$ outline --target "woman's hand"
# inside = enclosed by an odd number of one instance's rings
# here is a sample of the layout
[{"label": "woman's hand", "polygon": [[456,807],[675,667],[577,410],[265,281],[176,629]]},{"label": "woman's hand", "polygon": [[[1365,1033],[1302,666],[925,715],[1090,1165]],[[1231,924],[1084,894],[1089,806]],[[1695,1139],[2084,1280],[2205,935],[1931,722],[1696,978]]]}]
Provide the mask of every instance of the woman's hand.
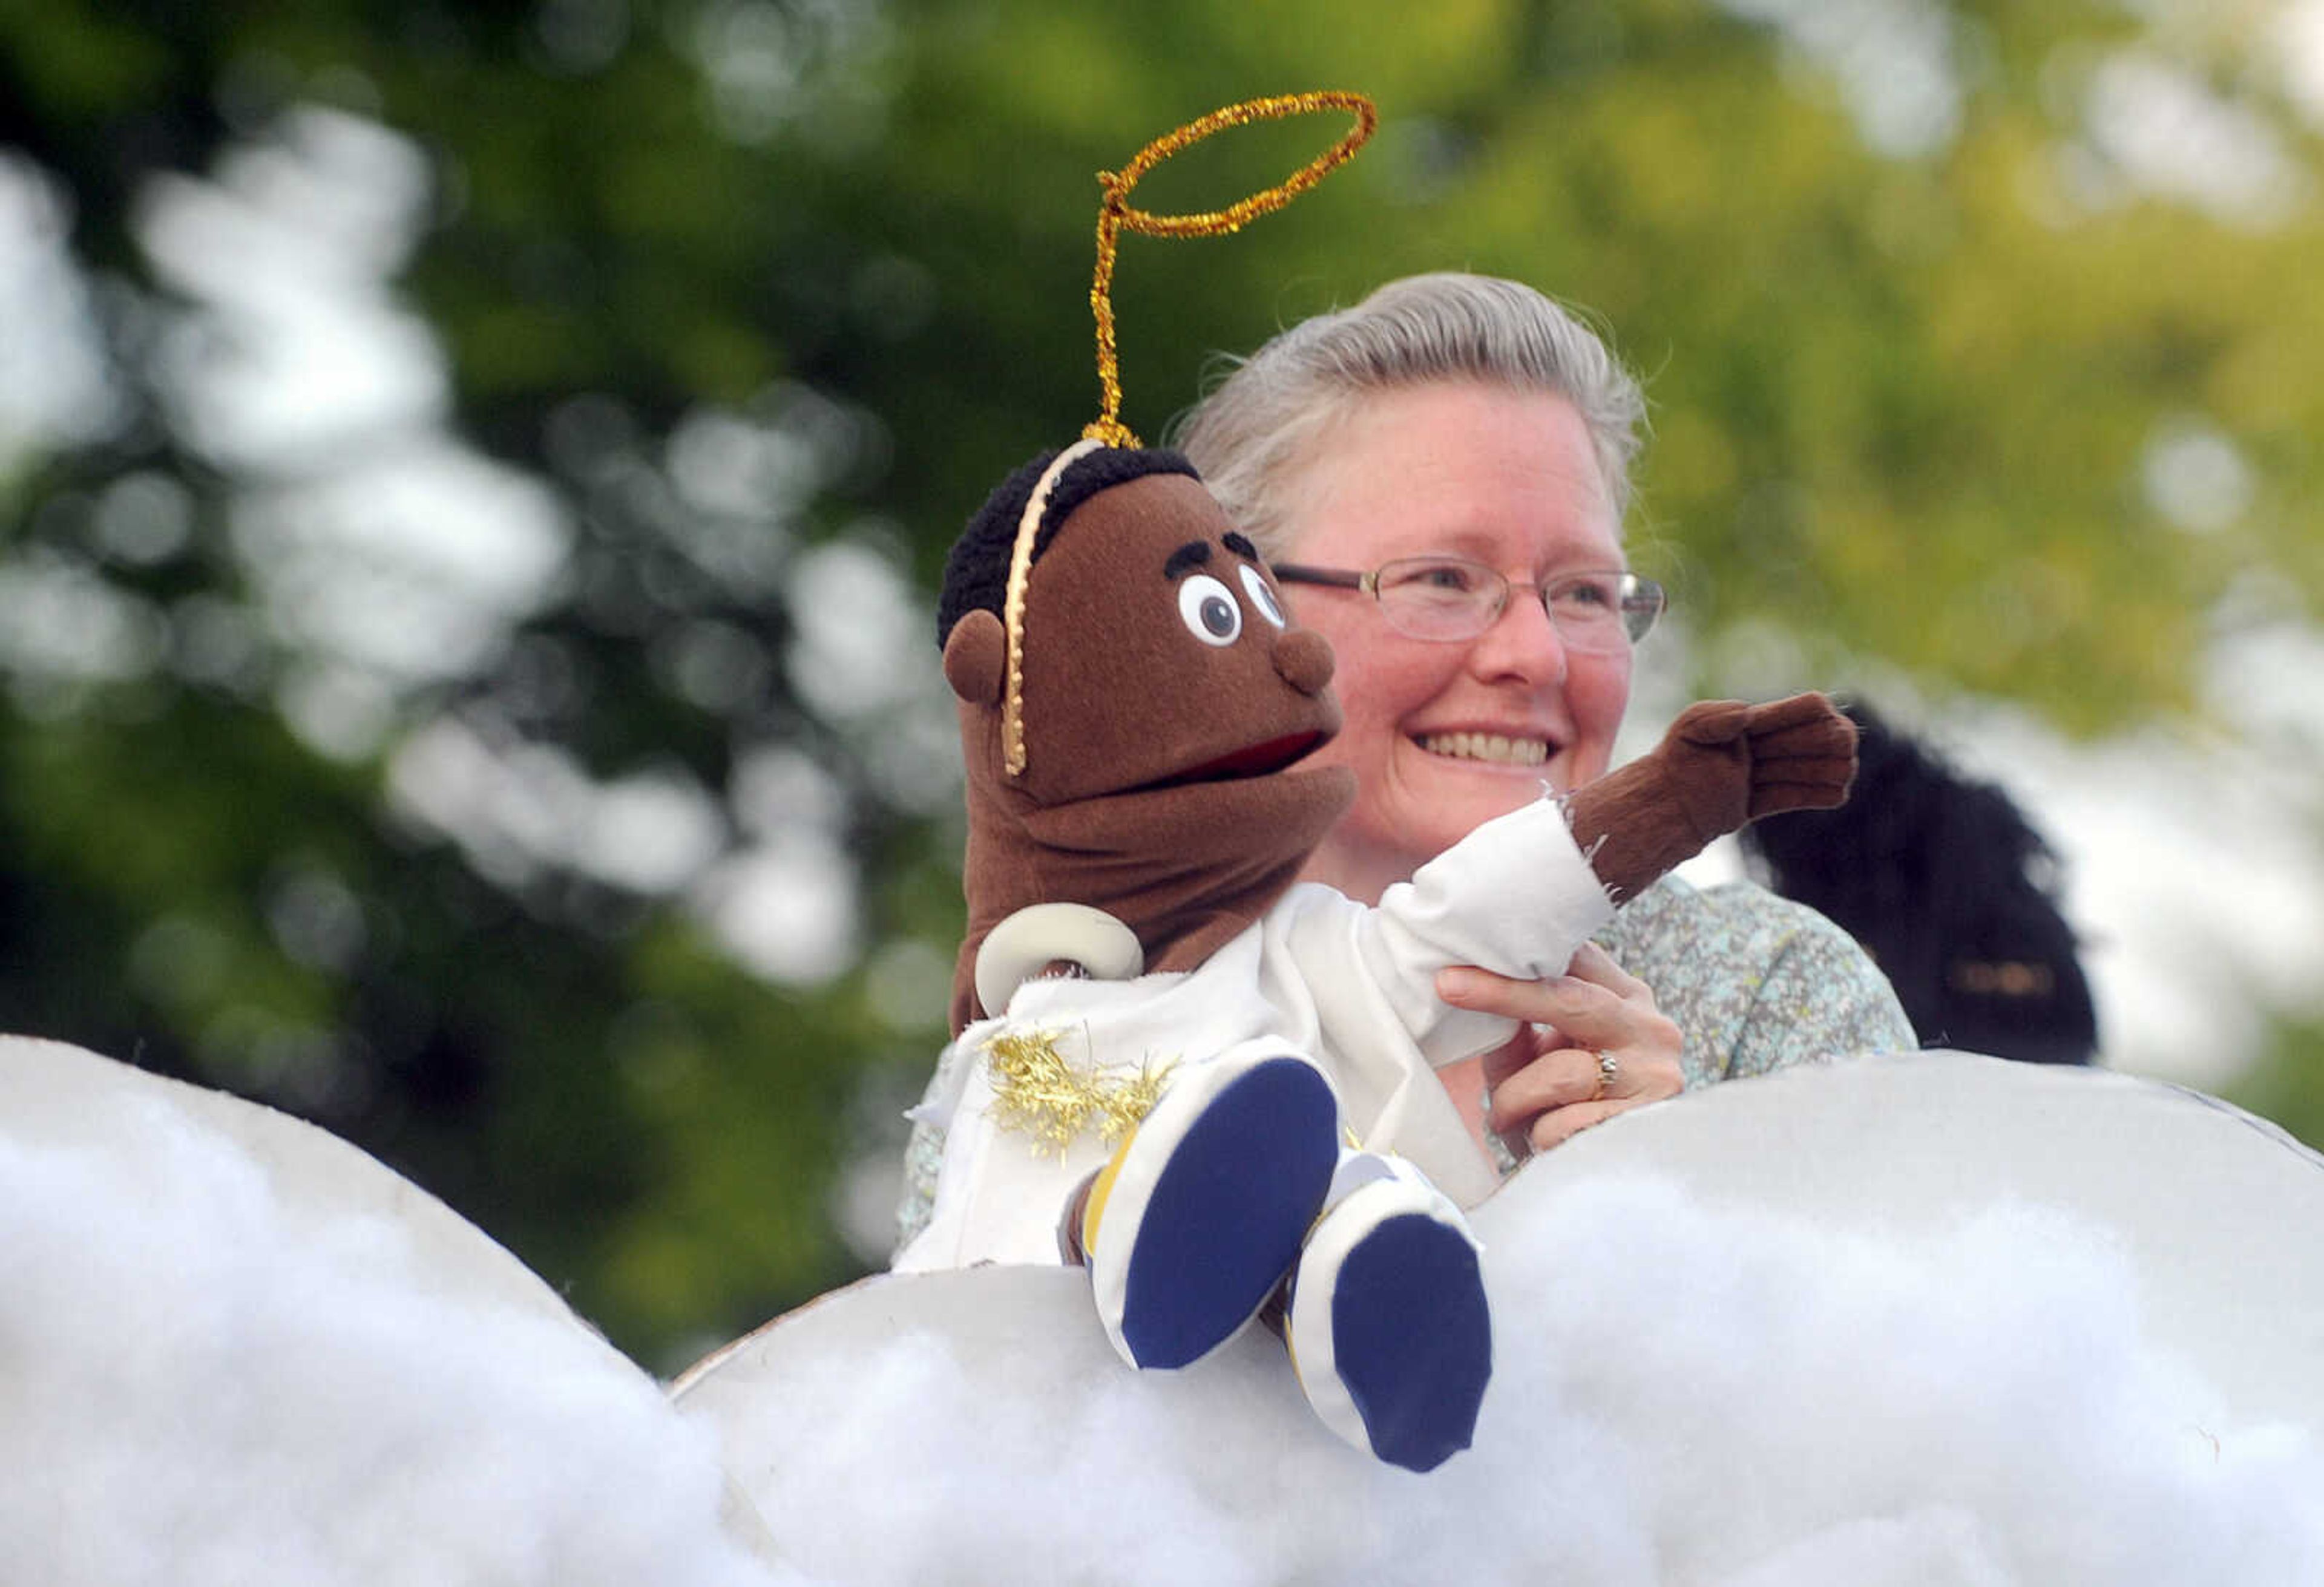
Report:
[{"label": "woman's hand", "polygon": [[[1587,942],[1571,961],[1566,976],[1537,981],[1511,980],[1471,966],[1440,971],[1435,988],[1447,1004],[1517,1019],[1526,1025],[1509,1043],[1483,1058],[1480,1068],[1490,1110],[1480,1122],[1519,1158],[1545,1150],[1615,1114],[1679,1094],[1683,1087],[1682,1032],[1657,1007],[1647,984],[1625,972],[1603,949]],[[1614,1060],[1615,1076],[1607,1082],[1600,1065],[1601,1052]],[[1465,1117],[1473,1105],[1455,1093]],[[1454,1069],[1442,1071],[1452,1084]]]}]

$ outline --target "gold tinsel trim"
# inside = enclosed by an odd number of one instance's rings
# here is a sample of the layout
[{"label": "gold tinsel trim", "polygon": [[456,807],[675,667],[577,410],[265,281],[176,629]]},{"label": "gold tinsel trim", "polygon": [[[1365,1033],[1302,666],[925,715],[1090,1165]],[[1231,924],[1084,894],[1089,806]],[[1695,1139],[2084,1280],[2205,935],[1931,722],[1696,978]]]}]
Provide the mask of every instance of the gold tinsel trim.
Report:
[{"label": "gold tinsel trim", "polygon": [[1093,1071],[1074,1064],[1062,1052],[1059,1031],[1001,1032],[983,1043],[994,1100],[993,1119],[1001,1129],[1028,1136],[1035,1153],[1060,1155],[1093,1125],[1104,1145],[1115,1145],[1151,1112],[1173,1065],[1146,1061],[1136,1070]]},{"label": "gold tinsel trim", "polygon": [[1028,594],[1032,548],[1051,493],[1065,469],[1081,457],[1099,449],[1101,443],[1085,438],[1063,450],[1039,477],[1022,513],[1013,543],[1003,607],[1006,649],[1006,673],[1002,718],[1003,771],[1011,778],[1023,775],[1028,757],[1023,721],[1023,668],[1024,610]]}]

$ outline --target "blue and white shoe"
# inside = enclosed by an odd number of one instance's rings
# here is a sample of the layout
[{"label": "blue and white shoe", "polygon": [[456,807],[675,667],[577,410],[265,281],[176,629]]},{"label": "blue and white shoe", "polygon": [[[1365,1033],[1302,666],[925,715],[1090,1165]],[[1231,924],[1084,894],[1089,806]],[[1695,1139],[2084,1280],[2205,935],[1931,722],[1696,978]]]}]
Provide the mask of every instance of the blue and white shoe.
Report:
[{"label": "blue and white shoe", "polygon": [[1285,1334],[1302,1389],[1321,1420],[1342,1439],[1388,1463],[1416,1472],[1429,1472],[1471,1444],[1492,1364],[1491,1326],[1476,1242],[1458,1207],[1403,1160],[1351,1152],[1334,1179],[1326,1210],[1307,1240],[1294,1272]]},{"label": "blue and white shoe", "polygon": [[1178,1368],[1199,1361],[1235,1336],[1280,1286],[1323,1201],[1339,1156],[1338,1099],[1322,1073],[1283,1041],[1266,1040],[1242,1044],[1209,1061],[1183,1069],[1089,1188],[1078,1231],[1101,1319],[1118,1353],[1139,1368]]}]

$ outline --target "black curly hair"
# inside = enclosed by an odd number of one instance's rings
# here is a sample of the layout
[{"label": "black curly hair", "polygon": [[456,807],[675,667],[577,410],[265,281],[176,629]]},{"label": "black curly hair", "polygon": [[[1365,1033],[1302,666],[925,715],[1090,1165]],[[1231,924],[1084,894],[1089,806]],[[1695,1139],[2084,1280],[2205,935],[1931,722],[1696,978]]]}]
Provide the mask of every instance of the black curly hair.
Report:
[{"label": "black curly hair", "polygon": [[2039,1062],[2080,1064],[2093,1061],[2098,1043],[2096,1016],[2075,934],[2058,906],[2056,856],[2009,795],[1997,786],[1968,778],[1859,702],[1845,708],[1860,727],[1858,775],[1848,803],[1837,811],[1787,812],[1744,829],[1741,843],[1760,863],[1775,890],[1814,908],[1854,935],[1886,971],[1922,1041]]},{"label": "black curly hair", "polygon": [[[995,490],[966,526],[948,554],[939,602],[936,639],[940,648],[963,614],[980,608],[1000,614],[1005,596],[1010,563],[1019,523],[1037,482],[1062,449],[1050,449],[1017,469]],[[1200,480],[1192,463],[1179,453],[1167,449],[1103,447],[1079,459],[1066,469],[1050,492],[1031,552],[1037,562],[1071,511],[1102,490],[1151,474],[1177,473]]]}]

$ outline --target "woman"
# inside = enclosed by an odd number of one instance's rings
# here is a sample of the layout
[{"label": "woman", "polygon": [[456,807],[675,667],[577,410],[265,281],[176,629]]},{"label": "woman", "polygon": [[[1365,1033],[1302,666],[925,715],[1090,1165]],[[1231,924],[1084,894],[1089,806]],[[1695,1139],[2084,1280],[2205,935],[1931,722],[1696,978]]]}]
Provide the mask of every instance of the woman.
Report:
[{"label": "woman", "polygon": [[[1592,332],[1530,287],[1491,278],[1444,272],[1393,281],[1354,307],[1306,321],[1263,345],[1183,419],[1175,439],[1289,588],[1298,619],[1332,641],[1345,729],[1321,755],[1356,771],[1359,799],[1303,873],[1368,903],[1484,821],[1552,789],[1567,791],[1606,771],[1630,688],[1632,644],[1660,610],[1660,590],[1627,577],[1620,533],[1645,404],[1637,385]],[[1915,1048],[1914,1032],[1886,979],[1846,934],[1812,912],[1740,882],[1702,891],[1670,877],[1631,902],[1561,980],[1516,984],[1476,971],[1445,972],[1438,989],[1447,1001],[1549,1027],[1475,1063],[1439,1071],[1456,1104],[1504,1166],[1612,1115],[1699,1085],[1838,1054]]]}]

